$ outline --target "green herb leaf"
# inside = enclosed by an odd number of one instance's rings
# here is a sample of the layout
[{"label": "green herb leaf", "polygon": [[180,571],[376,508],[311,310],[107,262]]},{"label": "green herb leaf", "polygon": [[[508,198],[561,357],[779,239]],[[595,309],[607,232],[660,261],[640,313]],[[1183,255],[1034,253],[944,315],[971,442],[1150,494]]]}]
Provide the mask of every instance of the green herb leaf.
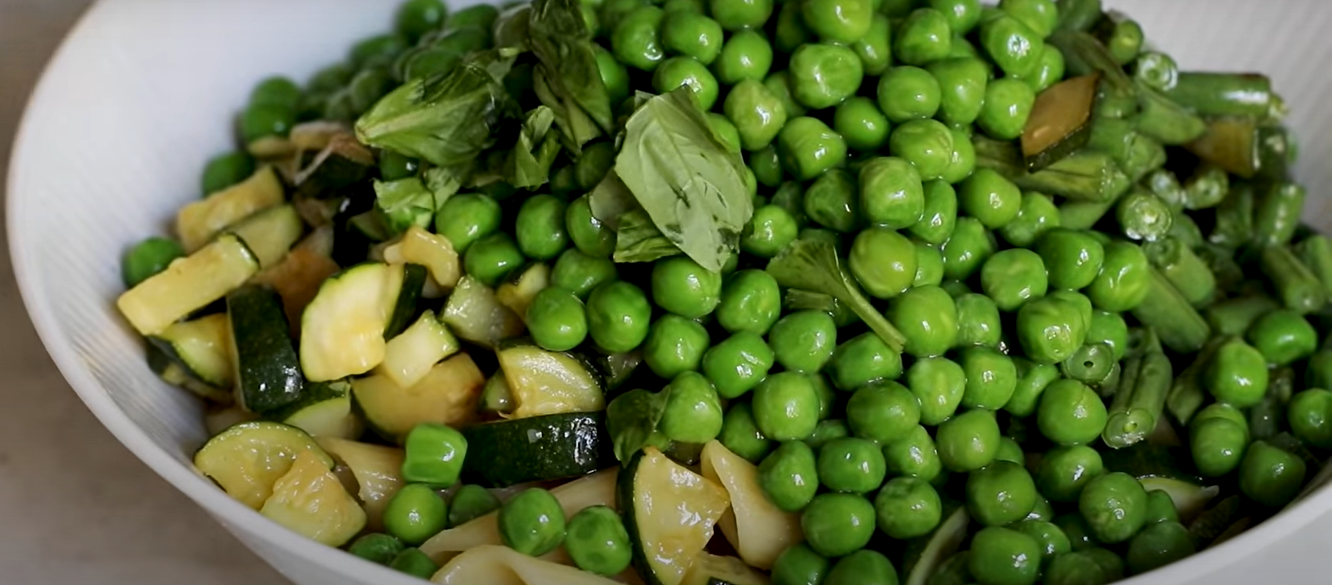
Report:
[{"label": "green herb leaf", "polygon": [[423,159],[437,166],[446,167],[469,162],[494,143],[496,128],[511,107],[507,92],[488,67],[504,63],[501,58],[486,63],[475,61],[467,63],[451,71],[410,81],[386,96],[356,122],[355,129],[358,140],[365,144],[394,151],[404,155]]},{"label": "green herb leaf", "polygon": [[633,195],[612,168],[589,195],[589,204],[594,217],[612,229],[618,229],[621,216],[633,210],[641,209]]},{"label": "green herb leaf", "polygon": [[752,200],[745,183],[745,167],[740,155],[728,151],[712,131],[703,113],[697,108],[686,86],[648,100],[628,120],[624,145],[616,160],[616,172],[660,231],[694,261],[710,271],[718,272],[736,248],[741,232],[753,214]]},{"label": "green herb leaf", "polygon": [[528,43],[538,60],[534,73],[534,88],[542,103],[554,110],[556,121],[570,151],[579,154],[582,145],[602,134],[611,132],[614,119],[608,92],[604,86],[596,60],[592,38],[586,26],[580,5],[576,0],[535,0],[530,11]]},{"label": "green herb leaf", "polygon": [[664,411],[670,394],[668,388],[655,393],[640,389],[635,389],[621,395],[610,402],[606,410],[606,420],[607,430],[611,437],[614,453],[619,461],[625,462],[634,454],[646,446],[668,447],[669,440],[656,429]]},{"label": "green herb leaf", "polygon": [[461,165],[453,167],[437,167],[429,169],[423,173],[425,188],[432,192],[438,205],[442,206],[447,199],[458,192],[469,178],[471,165]]},{"label": "green herb leaf", "polygon": [[653,224],[645,211],[641,209],[635,209],[620,216],[615,250],[613,254],[613,261],[621,263],[651,262],[661,258],[681,254],[681,250],[658,230]]},{"label": "green herb leaf", "polygon": [[393,234],[402,233],[413,225],[425,228],[430,226],[436,213],[448,196],[439,199],[419,178],[414,177],[390,182],[374,181],[374,188],[376,195],[376,207],[382,214],[387,227]]},{"label": "green herb leaf", "polygon": [[905,338],[870,302],[863,294],[851,276],[843,269],[835,248],[830,243],[819,240],[798,239],[769,261],[766,271],[773,276],[782,287],[826,294],[836,299],[860,317],[890,348],[900,353],[904,349]]},{"label": "green herb leaf", "polygon": [[543,105],[539,106],[528,113],[518,137],[517,143],[511,151],[506,164],[507,179],[515,188],[532,188],[548,183],[550,169],[561,148],[556,135],[550,132],[555,116],[553,109]]}]

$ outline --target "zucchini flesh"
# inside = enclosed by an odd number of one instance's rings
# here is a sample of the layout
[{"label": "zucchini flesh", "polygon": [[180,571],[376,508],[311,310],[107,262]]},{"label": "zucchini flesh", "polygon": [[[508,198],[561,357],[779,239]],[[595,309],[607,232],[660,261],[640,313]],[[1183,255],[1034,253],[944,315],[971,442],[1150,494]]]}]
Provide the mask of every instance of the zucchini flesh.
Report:
[{"label": "zucchini flesh", "polygon": [[444,290],[450,290],[455,287],[461,277],[461,264],[457,253],[448,239],[442,236],[430,233],[418,226],[413,225],[406,231],[398,242],[384,249],[384,259],[391,263],[407,263],[420,264],[426,268],[431,279],[436,286]]},{"label": "zucchini flesh", "polygon": [[724,487],[731,501],[731,508],[720,521],[719,526],[724,535],[747,565],[766,570],[772,567],[777,557],[788,547],[801,541],[802,535],[798,514],[784,512],[771,503],[759,483],[757,466],[730,451],[718,441],[712,440],[702,447],[700,471],[704,477]]},{"label": "zucchini flesh", "polygon": [[366,421],[374,430],[387,438],[399,438],[421,423],[435,423],[458,427],[471,423],[477,417],[477,404],[486,378],[467,354],[460,353],[432,367],[428,375],[410,387],[400,386],[387,376],[378,374],[352,380],[353,396]]},{"label": "zucchini flesh", "polygon": [[301,451],[297,456],[290,470],[275,483],[272,494],[264,503],[260,510],[261,514],[309,539],[331,546],[341,546],[362,530],[366,523],[366,515],[358,502],[346,491],[341,483],[318,456],[309,451]]},{"label": "zucchini flesh", "polygon": [[299,243],[278,263],[262,271],[253,278],[252,283],[268,286],[278,292],[283,301],[284,309],[294,337],[299,339],[299,328],[303,311],[317,294],[323,282],[341,269],[331,258],[333,243],[333,231],[329,228],[321,228],[314,231]]},{"label": "zucchini flesh", "polygon": [[256,256],[262,268],[268,268],[280,262],[292,247],[301,237],[304,231],[304,225],[294,207],[289,204],[285,204],[256,213],[227,230],[241,238]]},{"label": "zucchini flesh", "polygon": [[433,311],[426,310],[417,321],[400,334],[388,341],[384,360],[377,369],[401,387],[409,387],[414,385],[427,375],[435,364],[460,350],[460,344],[444,324],[437,319]]},{"label": "zucchini flesh", "polygon": [[1184,147],[1205,162],[1218,166],[1233,174],[1246,179],[1252,178],[1260,167],[1259,134],[1258,122],[1251,118],[1222,117],[1208,120],[1206,133]]},{"label": "zucchini flesh", "polygon": [[226,315],[218,313],[192,320],[173,324],[159,335],[150,337],[148,341],[181,366],[186,373],[204,383],[216,388],[229,389],[233,383],[233,355],[230,349],[230,331]]},{"label": "zucchini flesh", "polygon": [[1022,153],[1029,170],[1039,170],[1076,151],[1085,145],[1090,135],[1090,122],[1101,74],[1094,73],[1061,81],[1041,92],[1034,104],[1021,138]]},{"label": "zucchini flesh", "polygon": [[325,436],[316,438],[317,443],[328,453],[349,468],[357,484],[357,496],[361,501],[368,517],[367,522],[369,530],[380,529],[383,512],[393,495],[397,493],[404,483],[401,477],[401,468],[404,457],[403,449],[370,444],[333,437]]},{"label": "zucchini flesh", "polygon": [[488,487],[506,487],[526,482],[555,480],[584,475],[615,465],[616,461],[602,413],[559,414],[481,424],[463,430],[468,446],[468,455],[464,460],[463,473],[466,480]]},{"label": "zucchini flesh", "polygon": [[483,413],[498,413],[503,415],[512,413],[514,407],[511,389],[503,372],[497,372],[488,379],[483,390],[479,407]]},{"label": "zucchini flesh", "polygon": [[213,242],[186,257],[172,262],[166,270],[149,278],[117,298],[118,309],[139,333],[148,336],[159,334],[181,318],[222,298],[228,293],[244,284],[259,268],[258,260],[239,238],[225,234]]},{"label": "zucchini flesh", "polygon": [[729,496],[723,487],[695,473],[671,460],[654,447],[646,447],[635,455],[622,469],[617,488],[620,505],[633,549],[633,564],[639,575],[650,585],[681,585],[693,561],[704,549],[713,536],[713,528],[730,506]]},{"label": "zucchini flesh", "polygon": [[550,285],[551,269],[544,263],[535,263],[518,273],[515,277],[499,286],[496,292],[496,296],[501,304],[507,307],[517,315],[524,318],[529,307],[537,294]]},{"label": "zucchini flesh", "polygon": [[228,389],[224,389],[207,384],[191,374],[175,359],[165,353],[154,344],[149,344],[146,349],[148,365],[163,381],[173,386],[180,387],[207,400],[220,404],[230,405],[234,400],[233,393]]},{"label": "zucchini flesh", "polygon": [[769,581],[765,576],[738,558],[730,556],[717,556],[704,552],[698,555],[682,581],[682,585],[768,585]]},{"label": "zucchini flesh", "polygon": [[492,348],[498,345],[500,341],[520,335],[525,330],[525,325],[518,315],[498,301],[494,291],[469,276],[463,276],[448,299],[441,318],[459,338],[487,348]]},{"label": "zucchini flesh", "polygon": [[249,285],[232,292],[227,297],[227,315],[231,331],[231,351],[235,358],[237,394],[243,407],[253,412],[264,412],[293,403],[300,397],[305,384],[298,359],[288,334],[288,328],[280,300],[275,292],[259,286]]},{"label": "zucchini flesh", "polygon": [[213,437],[196,452],[193,462],[198,470],[212,479],[235,499],[257,511],[272,494],[274,484],[290,470],[298,454],[307,451],[316,455],[326,470],[333,469],[334,462],[307,433],[289,425],[264,421],[254,421],[235,425]]},{"label": "zucchini flesh", "polygon": [[383,361],[386,348],[384,337],[403,285],[404,271],[402,267],[379,263],[369,263],[356,266],[324,282],[317,294],[303,312],[301,323],[300,364],[309,381],[327,381],[365,373]]},{"label": "zucchini flesh", "polygon": [[500,350],[497,355],[500,366],[508,382],[514,407],[513,416],[519,418],[551,414],[601,411],[605,408],[605,397],[599,378],[587,363],[570,353],[548,351],[534,345],[516,344]]},{"label": "zucchini flesh", "polygon": [[358,437],[363,429],[363,424],[353,411],[349,383],[339,381],[324,383],[311,383],[306,385],[299,399],[279,409],[266,413],[269,418],[302,429],[315,438],[330,437],[353,439]]},{"label": "zucchini flesh", "polygon": [[258,169],[251,177],[236,185],[185,206],[177,213],[176,230],[186,251],[192,252],[202,247],[223,230],[259,211],[282,204],[285,197],[283,186],[272,166],[265,165]]}]

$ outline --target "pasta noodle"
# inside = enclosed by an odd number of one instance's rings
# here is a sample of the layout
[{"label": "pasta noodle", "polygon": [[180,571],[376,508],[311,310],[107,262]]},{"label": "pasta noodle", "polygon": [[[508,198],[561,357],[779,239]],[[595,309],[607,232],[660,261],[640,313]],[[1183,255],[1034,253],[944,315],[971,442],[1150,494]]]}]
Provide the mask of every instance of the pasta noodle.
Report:
[{"label": "pasta noodle", "polygon": [[700,465],[703,476],[722,485],[730,495],[731,508],[719,523],[720,529],[745,562],[760,569],[770,569],[782,550],[802,540],[798,514],[785,513],[770,502],[759,484],[757,467],[731,451],[715,440],[706,444],[701,454]]}]

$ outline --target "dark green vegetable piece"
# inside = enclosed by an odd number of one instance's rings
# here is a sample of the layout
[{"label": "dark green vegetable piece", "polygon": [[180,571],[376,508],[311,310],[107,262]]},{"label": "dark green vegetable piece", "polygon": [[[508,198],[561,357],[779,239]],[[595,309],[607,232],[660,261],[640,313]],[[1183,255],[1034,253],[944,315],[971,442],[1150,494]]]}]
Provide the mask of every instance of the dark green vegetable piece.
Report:
[{"label": "dark green vegetable piece", "polygon": [[1176,352],[1189,353],[1198,351],[1211,336],[1211,328],[1207,322],[1171,282],[1158,269],[1150,269],[1148,292],[1131,312],[1140,322],[1151,324],[1165,346]]},{"label": "dark green vegetable piece", "polygon": [[579,152],[583,144],[604,132],[610,133],[614,122],[610,97],[601,75],[594,46],[577,2],[573,0],[536,0],[530,13],[528,44],[537,58],[533,87],[542,103],[551,108],[568,148],[575,153]]},{"label": "dark green vegetable piece", "polygon": [[388,566],[396,571],[424,579],[428,579],[438,571],[439,567],[430,557],[416,548],[406,548],[391,560]]},{"label": "dark green vegetable piece", "polygon": [[387,565],[405,549],[404,543],[395,537],[382,533],[370,533],[358,538],[349,545],[348,552],[356,556],[381,565]]},{"label": "dark green vegetable piece", "polygon": [[1274,97],[1270,81],[1266,76],[1255,74],[1180,72],[1174,86],[1166,92],[1172,99],[1204,116],[1246,116],[1256,118],[1267,117]]},{"label": "dark green vegetable piece", "polygon": [[1037,172],[1027,172],[1017,147],[1010,143],[992,140],[978,135],[973,137],[977,166],[995,170],[1021,188],[1064,197],[1071,200],[1103,203],[1112,201],[1131,187],[1131,180],[1118,166],[1109,155],[1085,149],[1064,158]]},{"label": "dark green vegetable piece", "polygon": [[1312,235],[1299,243],[1294,249],[1305,265],[1319,280],[1323,285],[1324,290],[1332,293],[1332,241],[1321,235]]},{"label": "dark green vegetable piece", "polygon": [[1169,281],[1189,303],[1196,307],[1209,306],[1217,294],[1217,286],[1215,276],[1210,269],[1189,247],[1172,237],[1166,237],[1144,245],[1143,249],[1153,267]]},{"label": "dark green vegetable piece", "polygon": [[1267,276],[1285,307],[1303,314],[1307,314],[1322,308],[1326,303],[1327,293],[1322,284],[1310,269],[1301,262],[1287,246],[1267,246],[1262,249],[1260,255],[1260,269]]},{"label": "dark green vegetable piece", "polygon": [[122,281],[127,289],[132,288],[151,277],[165,270],[175,260],[186,255],[180,244],[174,240],[162,237],[150,237],[140,242],[133,247],[126,251],[122,259],[121,270]]},{"label": "dark green vegetable piece", "polygon": [[894,351],[901,352],[906,338],[865,298],[854,281],[841,266],[836,250],[832,245],[825,242],[801,239],[794,242],[770,261],[766,270],[781,286],[828,294],[847,306],[854,312]]},{"label": "dark green vegetable piece", "polygon": [[1306,196],[1306,189],[1298,184],[1282,182],[1273,184],[1258,200],[1254,211],[1253,226],[1254,243],[1259,246],[1286,245],[1290,243],[1298,227]]},{"label": "dark green vegetable piece", "polygon": [[236,151],[216,156],[208,161],[202,175],[202,189],[205,196],[210,195],[242,182],[253,174],[255,169],[255,162],[248,152],[241,151]]},{"label": "dark green vegetable piece", "polygon": [[[1120,383],[1109,409],[1109,415],[1102,438],[1107,445],[1116,449],[1127,447],[1146,439],[1156,428],[1163,415],[1167,398],[1171,389],[1173,372],[1171,362],[1154,343],[1149,342],[1148,347],[1143,353],[1131,357],[1124,363]],[[1155,329],[1151,329],[1149,335],[1154,335]]]},{"label": "dark green vegetable piece", "polygon": [[1288,503],[1296,496],[1303,485],[1308,467],[1302,459],[1265,441],[1256,441],[1247,449],[1239,470],[1240,489],[1245,495],[1264,506],[1279,507]]}]

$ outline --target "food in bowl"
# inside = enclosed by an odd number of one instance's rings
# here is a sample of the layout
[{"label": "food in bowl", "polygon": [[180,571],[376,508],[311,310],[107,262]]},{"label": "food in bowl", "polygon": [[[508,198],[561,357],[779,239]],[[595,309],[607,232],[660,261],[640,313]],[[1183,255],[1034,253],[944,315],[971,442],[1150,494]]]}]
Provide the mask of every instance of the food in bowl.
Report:
[{"label": "food in bowl", "polygon": [[348,59],[300,86],[280,76],[258,83],[238,121],[242,149],[208,161],[200,199],[179,210],[174,235],[147,239],[126,254],[120,312],[145,337],[152,370],[215,404],[195,466],[234,498],[294,532],[404,572],[441,582],[607,583],[1104,583],[1148,571],[1235,536],[1296,498],[1332,447],[1325,311],[1332,273],[1328,241],[1298,223],[1305,192],[1287,173],[1295,152],[1278,99],[1263,76],[1183,72],[1165,54],[1145,48],[1139,26],[1093,1],[911,2],[852,0],[573,3],[567,0],[450,11],[438,1],[411,0],[400,9],[394,33],[357,43]]}]

